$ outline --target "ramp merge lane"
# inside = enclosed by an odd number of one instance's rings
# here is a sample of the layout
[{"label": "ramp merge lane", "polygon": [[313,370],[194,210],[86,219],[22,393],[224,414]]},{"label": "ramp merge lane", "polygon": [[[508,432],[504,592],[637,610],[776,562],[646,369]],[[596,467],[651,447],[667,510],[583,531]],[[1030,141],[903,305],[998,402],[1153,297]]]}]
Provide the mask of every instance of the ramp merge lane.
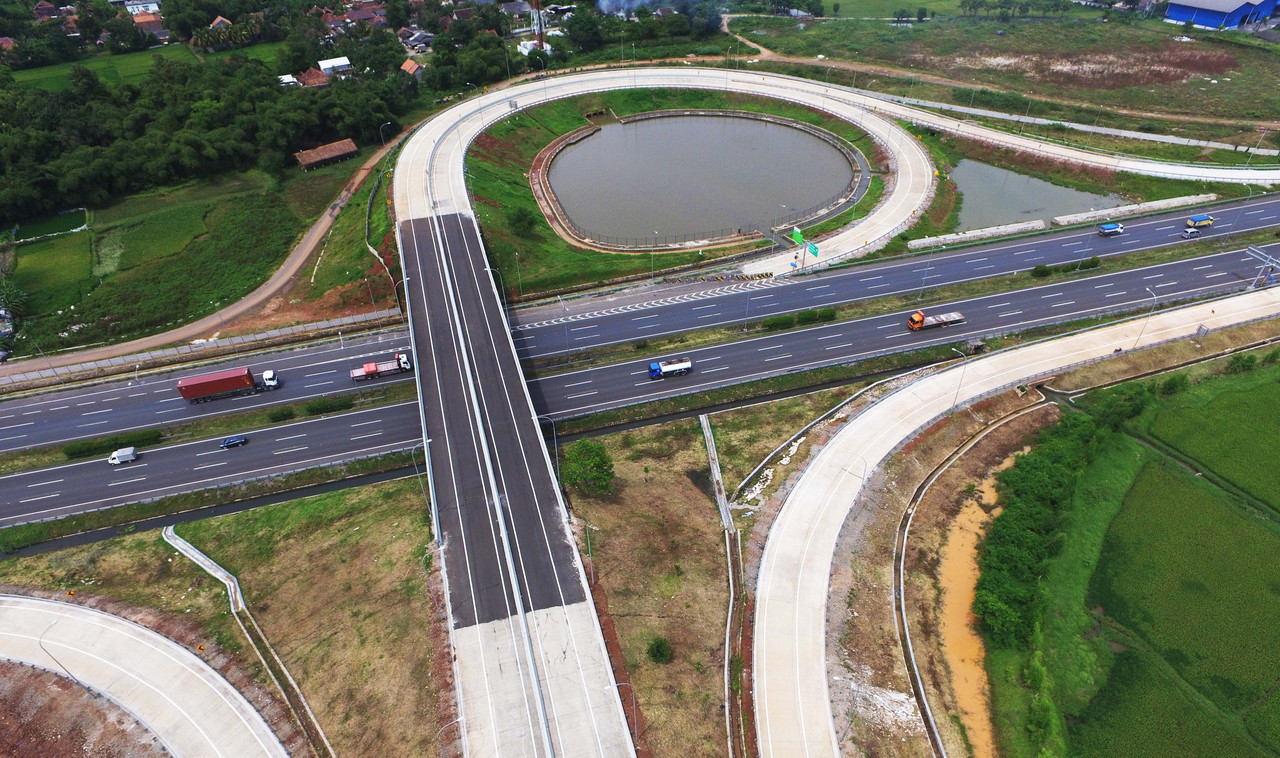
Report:
[{"label": "ramp merge lane", "polygon": [[402,221],[398,229],[406,270],[412,282],[410,312],[435,514],[447,590],[464,737],[472,756],[573,755],[616,756],[634,753],[583,571],[569,534],[566,517],[473,218],[457,213]]}]

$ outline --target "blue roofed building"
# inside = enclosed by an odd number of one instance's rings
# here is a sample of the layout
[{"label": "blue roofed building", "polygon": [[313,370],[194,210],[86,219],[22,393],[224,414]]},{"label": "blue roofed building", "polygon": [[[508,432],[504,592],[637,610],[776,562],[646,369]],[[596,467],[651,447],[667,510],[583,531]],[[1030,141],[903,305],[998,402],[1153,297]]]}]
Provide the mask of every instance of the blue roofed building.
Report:
[{"label": "blue roofed building", "polygon": [[1196,26],[1211,29],[1225,28],[1233,29],[1245,24],[1255,23],[1269,18],[1275,10],[1277,0],[1170,0],[1165,15],[1166,20],[1181,24],[1189,21]]}]

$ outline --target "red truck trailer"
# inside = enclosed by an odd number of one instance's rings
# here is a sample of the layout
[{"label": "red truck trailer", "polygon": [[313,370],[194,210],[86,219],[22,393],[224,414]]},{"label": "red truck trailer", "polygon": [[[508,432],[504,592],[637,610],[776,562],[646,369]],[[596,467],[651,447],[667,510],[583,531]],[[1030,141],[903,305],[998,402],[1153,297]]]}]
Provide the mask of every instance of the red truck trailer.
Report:
[{"label": "red truck trailer", "polygon": [[361,381],[413,370],[412,364],[407,354],[396,353],[393,360],[367,363],[361,367],[350,371],[350,378],[354,381]]},{"label": "red truck trailer", "polygon": [[248,367],[226,370],[180,379],[176,386],[181,396],[193,404],[224,397],[254,394],[278,387],[279,383],[273,370],[263,371],[263,381],[258,381]]}]

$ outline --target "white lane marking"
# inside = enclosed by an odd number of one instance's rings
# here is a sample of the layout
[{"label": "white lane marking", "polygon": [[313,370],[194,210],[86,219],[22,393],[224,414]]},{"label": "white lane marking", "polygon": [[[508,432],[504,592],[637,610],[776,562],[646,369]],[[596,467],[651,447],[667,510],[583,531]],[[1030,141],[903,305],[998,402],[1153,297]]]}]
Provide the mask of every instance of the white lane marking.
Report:
[{"label": "white lane marking", "polygon": [[366,425],[381,423],[383,421],[380,419],[376,419],[374,420],[361,422],[349,425],[353,428]]},{"label": "white lane marking", "polygon": [[1007,306],[1011,304],[1010,302],[1004,302],[987,306],[988,309],[993,308],[1003,307]]},{"label": "white lane marking", "polygon": [[1057,303],[1051,305],[1052,308],[1062,307],[1064,306],[1071,305],[1075,303],[1075,301],[1065,301]]},{"label": "white lane marking", "polygon": [[694,310],[700,310],[714,307],[718,307],[714,304],[709,304],[707,305],[697,306],[691,309]]},{"label": "white lane marking", "polygon": [[876,276],[872,277],[863,278],[858,280],[860,282],[872,281],[882,279],[884,276]]},{"label": "white lane marking", "polygon": [[80,407],[94,404],[98,401],[94,400],[78,403],[75,406]]},{"label": "white lane marking", "polygon": [[1104,284],[1097,285],[1093,288],[1097,289],[1108,288],[1114,286],[1114,283],[1106,283]]},{"label": "white lane marking", "polygon": [[[112,482],[108,483],[108,487],[112,487],[132,483],[145,480],[147,478],[144,476],[140,477],[137,477],[130,479]],[[218,465],[224,465],[222,464],[215,464]]]},{"label": "white lane marking", "polygon": [[282,450],[277,451],[273,451],[273,455],[288,454],[286,453],[298,452],[309,448],[306,446],[300,446],[298,447],[290,448]]},{"label": "white lane marking", "polygon": [[379,436],[383,434],[382,430],[377,432],[355,436],[351,437],[350,440],[353,441]]},{"label": "white lane marking", "polygon": [[829,347],[825,347],[824,350],[840,349],[847,347],[851,347],[853,343],[843,343],[835,345]]},{"label": "white lane marking", "polygon": [[159,389],[161,390],[154,390],[153,389],[152,394],[163,394],[168,392],[170,390],[163,389]]},{"label": "white lane marking", "polygon": [[1277,216],[1273,214],[1274,215],[1265,216],[1260,218],[1259,220],[1270,220],[1276,218]]},{"label": "white lane marking", "polygon": [[1162,230],[1166,230],[1176,228],[1177,225],[1168,225],[1166,226],[1156,227],[1156,231]]},{"label": "white lane marking", "polygon": [[1151,275],[1145,276],[1143,278],[1144,281],[1156,278],[1160,278],[1164,276],[1163,272]]},{"label": "white lane marking", "polygon": [[304,389],[316,387],[329,385],[335,383],[331,379],[330,381],[308,384],[304,385]]},{"label": "white lane marking", "polygon": [[0,420],[2,420],[12,418],[16,415],[14,414],[8,414],[10,415],[0,416]]},{"label": "white lane marking", "polygon": [[883,284],[871,285],[866,289],[873,289],[886,287],[891,286],[891,283],[881,283]]},{"label": "white lane marking", "polygon": [[1121,242],[1122,246],[1126,245],[1137,244],[1143,241],[1139,239],[1130,239],[1132,240],[1123,241]]},{"label": "white lane marking", "polygon": [[590,379],[582,381],[568,384],[564,385],[566,387],[571,387],[583,385],[592,383],[593,380]]},{"label": "white lane marking", "polygon": [[317,372],[304,375],[304,378],[309,378],[333,373],[337,370],[333,369]]},{"label": "white lane marking", "polygon": [[828,284],[821,284],[823,285],[818,285],[811,287],[806,288],[805,291],[811,291],[828,288],[831,286]]},{"label": "white lane marking", "polygon": [[162,403],[169,402],[175,402],[180,401],[185,399],[180,396],[178,397],[174,397],[168,398],[158,401]]},{"label": "white lane marking", "polygon": [[1159,288],[1172,286],[1176,286],[1178,283],[1175,279],[1175,281],[1168,282],[1155,285],[1155,288]]},{"label": "white lane marking", "polygon": [[1007,312],[999,314],[998,313],[998,317],[1001,318],[1013,316],[1021,314],[1023,312],[1020,310],[1017,311]]},{"label": "white lane marking", "polygon": [[109,409],[102,409],[94,411],[86,412],[82,413],[82,416],[93,415],[108,412],[110,412],[114,409],[107,408]]},{"label": "white lane marking", "polygon": [[834,334],[828,335],[818,338],[818,342],[819,341],[835,338],[838,338],[842,336],[842,333],[838,333]]},{"label": "white lane marking", "polygon": [[567,396],[567,399],[574,399],[591,396],[599,393],[596,391],[591,391],[589,392],[581,393]]},{"label": "white lane marking", "polygon": [[1256,209],[1258,210],[1248,211],[1242,215],[1253,215],[1264,212],[1268,209]]},{"label": "white lane marking", "polygon": [[178,408],[174,408],[156,411],[156,415],[158,415],[175,412],[181,411],[183,409],[180,407]]},{"label": "white lane marking", "polygon": [[63,406],[54,407],[47,409],[51,411],[61,410],[69,408],[69,406],[65,405]]},{"label": "white lane marking", "polygon": [[0,437],[0,442],[25,438],[27,435],[23,434],[21,435],[17,435],[5,437]]},{"label": "white lane marking", "polygon": [[109,420],[101,420],[103,421],[92,422],[84,424],[78,424],[76,428],[81,428],[109,423]]},{"label": "white lane marking", "polygon": [[784,354],[765,359],[767,363],[768,362],[787,358],[792,357],[791,354]]},{"label": "white lane marking", "polygon": [[877,330],[887,328],[891,328],[897,326],[897,323],[890,323],[882,325],[876,327]]},{"label": "white lane marking", "polygon": [[61,493],[52,493],[52,494],[19,500],[20,504],[24,503],[33,502],[58,496]]},{"label": "white lane marking", "polygon": [[721,315],[721,313],[717,311],[717,312],[710,314],[705,314],[697,316],[698,320],[711,317],[716,317]]},{"label": "white lane marking", "polygon": [[988,260],[987,256],[979,258],[971,259],[964,262],[968,264],[979,262],[982,262]]},{"label": "white lane marking", "polygon": [[1027,258],[1026,260],[1027,262],[1039,260],[1043,259],[1043,256],[1035,256],[1037,257]]},{"label": "white lane marking", "polygon": [[768,350],[779,349],[785,346],[781,344],[772,345],[763,347],[757,349],[757,352]]},{"label": "white lane marking", "polygon": [[64,481],[64,479],[56,479],[58,480],[53,480],[26,485],[28,489],[29,488],[44,486],[51,484],[59,483]]},{"label": "white lane marking", "polygon": [[145,396],[147,393],[143,392],[145,393],[136,393],[128,395],[129,398]]},{"label": "white lane marking", "polygon": [[1067,242],[1063,243],[1062,247],[1068,247],[1083,244],[1083,241],[1075,241],[1073,242]]},{"label": "white lane marking", "polygon": [[764,295],[754,296],[749,296],[750,301],[751,300],[771,299],[774,296],[771,294]]},{"label": "white lane marking", "polygon": [[193,468],[193,471],[197,471],[205,469],[227,465],[228,461],[220,461],[217,462],[206,464],[199,466]]},{"label": "white lane marking", "polygon": [[1028,249],[1026,250],[1018,251],[1013,253],[1013,255],[1021,255],[1035,251],[1035,249]]},{"label": "white lane marking", "polygon": [[638,330],[642,330],[654,328],[658,328],[663,325],[659,323],[655,323],[651,324],[640,325],[635,328]]},{"label": "white lane marking", "polygon": [[981,266],[975,268],[974,271],[979,271],[989,269],[995,269],[994,263],[989,265]]},{"label": "white lane marking", "polygon": [[[650,314],[643,316],[638,317],[634,317],[630,320],[635,321],[647,320],[649,319],[658,318],[660,314]],[[596,328],[597,325],[593,324],[585,327],[578,327],[577,329]],[[573,332],[575,329],[571,329]]]},{"label": "white lane marking", "polygon": [[1214,278],[1222,276],[1228,275],[1229,272],[1217,272],[1219,273],[1209,274],[1205,275],[1205,278]]},{"label": "white lane marking", "polygon": [[724,367],[720,367],[702,370],[698,372],[702,374],[706,374],[730,369],[729,365]]},{"label": "white lane marking", "polygon": [[1055,297],[1061,296],[1063,294],[1062,290],[1057,292],[1051,293],[1041,296],[1041,299],[1045,299]]},{"label": "white lane marking", "polygon": [[274,441],[278,442],[301,438],[307,436],[306,432],[301,434],[297,434],[280,438],[276,438]]},{"label": "white lane marking", "polygon": [[34,420],[29,422],[24,422],[16,424],[0,427],[0,430],[4,430],[27,426],[34,425]]},{"label": "white lane marking", "polygon": [[219,448],[219,449],[202,452],[195,454],[199,457],[208,455],[221,454],[226,452],[226,449]]},{"label": "white lane marking", "polygon": [[[593,324],[582,326],[569,328],[569,332],[578,331],[596,328],[599,325]],[[649,318],[648,316],[644,318]]]},{"label": "white lane marking", "polygon": [[1128,292],[1124,291],[1115,292],[1105,295],[1106,298],[1108,298],[1125,295]]},{"label": "white lane marking", "polygon": [[1195,271],[1212,268],[1214,264],[1208,264],[1200,266],[1191,269]]}]

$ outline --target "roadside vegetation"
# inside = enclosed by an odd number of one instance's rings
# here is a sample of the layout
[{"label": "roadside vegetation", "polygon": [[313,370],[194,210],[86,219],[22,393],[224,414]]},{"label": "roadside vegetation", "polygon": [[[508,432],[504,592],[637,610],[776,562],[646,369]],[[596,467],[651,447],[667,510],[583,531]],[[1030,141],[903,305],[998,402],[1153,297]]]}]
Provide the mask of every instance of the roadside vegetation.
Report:
[{"label": "roadside vegetation", "polygon": [[1280,748],[1280,711],[1272,690],[1280,669],[1267,663],[1278,621],[1257,598],[1268,596],[1280,577],[1270,558],[1280,546],[1280,490],[1266,469],[1240,460],[1256,463],[1274,454],[1267,395],[1280,377],[1280,350],[1266,348],[1089,394],[1083,404],[1088,414],[1072,413],[1042,435],[1039,446],[999,476],[1001,514],[993,522],[980,554],[981,575],[974,607],[986,639],[994,723],[1003,754],[1011,756],[1098,754],[1152,755],[1193,754],[1269,755]]}]

